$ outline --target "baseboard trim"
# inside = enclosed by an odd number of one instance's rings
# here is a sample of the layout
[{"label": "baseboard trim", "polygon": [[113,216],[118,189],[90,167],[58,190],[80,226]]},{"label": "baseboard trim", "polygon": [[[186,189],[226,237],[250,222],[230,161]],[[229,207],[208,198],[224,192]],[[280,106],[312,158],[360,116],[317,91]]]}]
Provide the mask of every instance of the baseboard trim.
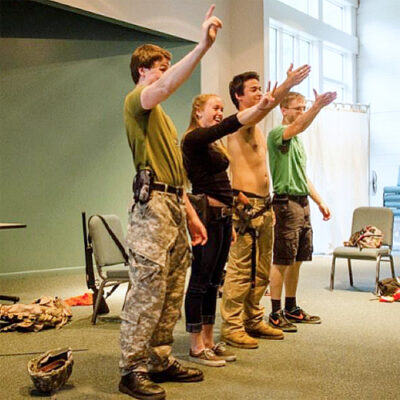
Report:
[{"label": "baseboard trim", "polygon": [[20,276],[37,274],[59,272],[84,270],[86,268],[83,266],[75,266],[71,267],[65,267],[46,269],[33,270],[25,271],[12,272],[4,273],[0,273],[0,277],[16,277]]}]

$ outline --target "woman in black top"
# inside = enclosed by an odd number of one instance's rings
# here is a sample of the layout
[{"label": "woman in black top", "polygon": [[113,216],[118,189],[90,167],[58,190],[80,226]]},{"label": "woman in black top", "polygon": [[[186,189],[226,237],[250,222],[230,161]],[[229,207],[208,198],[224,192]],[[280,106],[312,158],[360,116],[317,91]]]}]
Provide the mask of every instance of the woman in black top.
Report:
[{"label": "woman in black top", "polygon": [[232,225],[232,216],[233,195],[227,172],[229,164],[229,157],[220,139],[238,130],[245,124],[253,125],[260,121],[271,109],[272,98],[273,93],[267,92],[257,105],[223,119],[223,106],[222,101],[218,96],[210,94],[203,94],[196,97],[193,102],[190,123],[182,142],[183,160],[187,175],[192,185],[192,194],[206,194],[208,203],[208,216],[207,224],[208,242],[203,246],[199,245],[193,247],[193,259],[191,275],[185,301],[186,329],[190,334],[190,360],[196,362],[211,366],[224,366],[226,361],[234,361],[237,357],[225,347],[224,343],[215,344],[213,337],[213,327],[215,319],[217,292],[229,251],[230,243],[235,234]]}]

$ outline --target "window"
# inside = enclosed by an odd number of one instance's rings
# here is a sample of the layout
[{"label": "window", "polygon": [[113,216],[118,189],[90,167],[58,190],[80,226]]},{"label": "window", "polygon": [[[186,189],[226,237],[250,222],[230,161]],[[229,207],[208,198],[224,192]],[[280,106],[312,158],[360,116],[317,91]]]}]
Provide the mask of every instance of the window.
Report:
[{"label": "window", "polygon": [[279,1],[298,10],[315,18],[318,18],[319,14],[318,15],[319,5],[319,0],[279,0]]},{"label": "window", "polygon": [[[295,68],[301,65],[307,64],[311,64],[311,50],[312,48],[310,40],[300,36],[300,35],[289,32],[277,27],[270,27],[270,55],[269,62],[270,68],[269,75],[269,79],[273,82],[277,81],[281,83],[286,79],[286,72],[292,62]],[[311,92],[310,78],[305,79],[295,90],[303,94],[306,98],[310,98]]]},{"label": "window", "polygon": [[292,63],[294,63],[294,36],[286,33],[281,32],[283,33],[281,34],[282,40],[282,66],[288,66]]},{"label": "window", "polygon": [[324,46],[323,53],[323,73],[326,78],[338,81],[343,81],[343,54],[330,49]]},{"label": "window", "polygon": [[351,100],[351,80],[347,77],[351,74],[348,72],[351,65],[349,61],[349,55],[324,45],[323,50],[323,91],[337,91],[337,102],[343,102]]},{"label": "window", "polygon": [[[286,78],[286,70],[292,62],[295,68],[305,64],[311,65],[312,69],[309,77],[293,89],[303,94],[308,99],[314,99],[312,88],[316,88],[317,92],[337,91],[337,102],[353,102],[356,93],[355,84],[355,62],[357,50],[357,39],[354,33],[355,29],[356,6],[354,0],[279,0],[274,14],[274,19],[269,15],[269,69],[266,74],[272,82],[277,81],[281,84]],[[302,12],[294,11],[289,15],[287,7],[279,3],[284,3]],[[312,16],[316,15],[317,21],[310,21],[310,18],[301,13],[306,13]],[[332,28],[343,30],[344,34],[338,35]]]},{"label": "window", "polygon": [[[298,65],[300,66],[306,64],[311,64],[311,45],[310,41],[299,39],[298,45],[299,44],[298,51],[299,49],[298,60],[299,60]],[[312,88],[310,87],[311,79],[306,79],[299,85],[298,85],[296,90],[304,95],[308,98],[312,97],[311,96]]]},{"label": "window", "polygon": [[327,24],[330,25],[339,30],[350,32],[347,20],[351,19],[350,15],[353,8],[344,0],[278,0],[282,3],[322,21]]},{"label": "window", "polygon": [[273,28],[270,29],[269,54],[269,59],[270,71],[269,78],[271,82],[273,82],[278,81],[277,70],[277,30]]},{"label": "window", "polygon": [[323,22],[324,22],[340,30],[344,30],[344,8],[341,6],[333,2],[328,0],[323,0]]}]

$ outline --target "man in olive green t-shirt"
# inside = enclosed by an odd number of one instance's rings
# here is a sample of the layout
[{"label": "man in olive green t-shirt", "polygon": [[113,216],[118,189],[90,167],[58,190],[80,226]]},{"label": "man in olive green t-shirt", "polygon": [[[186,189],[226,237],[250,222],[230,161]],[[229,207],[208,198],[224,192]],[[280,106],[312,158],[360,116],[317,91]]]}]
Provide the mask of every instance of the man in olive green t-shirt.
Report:
[{"label": "man in olive green t-shirt", "polygon": [[[281,329],[286,332],[296,332],[297,328],[293,323],[306,323],[317,324],[321,322],[320,317],[310,315],[296,305],[296,296],[300,267],[303,261],[309,261],[312,257],[312,231],[308,198],[308,194],[318,206],[325,220],[329,220],[331,216],[329,209],[323,201],[306,175],[306,156],[303,144],[299,136],[311,123],[323,107],[331,103],[336,97],[336,92],[329,92],[319,95],[314,89],[315,101],[310,109],[306,111],[304,95],[291,91],[283,100],[280,105],[283,116],[282,124],[270,131],[267,141],[274,196],[273,203],[276,220],[274,231],[275,236],[273,256],[273,263],[270,274],[270,286],[272,306],[272,311],[269,317],[270,325]],[[281,298],[283,285],[285,285],[285,309],[281,310]]]},{"label": "man in olive green t-shirt", "polygon": [[129,266],[130,286],[121,317],[121,358],[120,362],[121,380],[119,386],[120,391],[138,399],[160,400],[166,398],[165,390],[154,382],[174,381],[179,382],[195,382],[203,379],[203,374],[199,369],[183,367],[171,354],[172,334],[181,310],[186,272],[190,262],[190,251],[186,230],[186,218],[193,245],[204,244],[207,240],[207,233],[183,190],[184,177],[182,160],[175,126],[159,104],[172,94],[188,79],[203,56],[215,41],[218,29],[222,27],[221,21],[212,14],[215,6],[211,6],[202,25],[200,43],[182,59],[170,68],[170,52],[151,44],[138,47],[133,53],[131,61],[131,73],[136,86],[126,97],[124,107],[124,118],[128,139],[137,173],[135,185],[135,199],[130,210],[126,243],[129,251]]}]

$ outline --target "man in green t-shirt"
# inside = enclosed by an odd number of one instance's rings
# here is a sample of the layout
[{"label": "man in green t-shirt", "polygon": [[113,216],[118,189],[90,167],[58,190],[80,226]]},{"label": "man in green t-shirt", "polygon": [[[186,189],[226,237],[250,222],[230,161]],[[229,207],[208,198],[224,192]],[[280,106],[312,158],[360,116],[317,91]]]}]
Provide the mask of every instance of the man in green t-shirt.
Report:
[{"label": "man in green t-shirt", "polygon": [[175,126],[159,104],[172,94],[188,79],[203,56],[215,41],[218,29],[222,27],[221,21],[212,15],[215,7],[211,6],[202,25],[201,39],[198,45],[182,59],[170,68],[171,53],[155,45],[142,45],[134,51],[131,61],[131,73],[136,86],[125,98],[124,117],[128,139],[137,173],[134,188],[134,199],[129,216],[127,239],[129,254],[129,267],[130,285],[121,316],[121,358],[120,362],[121,380],[119,386],[120,391],[138,399],[160,400],[166,397],[164,389],[155,383],[167,381],[184,382],[201,381],[204,373],[197,369],[184,367],[171,356],[172,333],[180,314],[186,273],[190,263],[190,251],[186,230],[187,225],[192,239],[192,245],[203,244],[207,241],[207,233],[183,190],[184,179],[182,159]]},{"label": "man in green t-shirt", "polygon": [[[303,261],[309,261],[312,257],[312,231],[308,198],[308,194],[318,206],[325,220],[329,220],[331,216],[329,208],[323,201],[306,175],[306,154],[301,140],[299,136],[312,122],[323,107],[331,103],[336,97],[336,92],[329,92],[319,95],[314,89],[315,101],[307,112],[304,95],[294,92],[289,92],[280,105],[283,116],[282,124],[270,131],[267,141],[274,196],[273,203],[276,220],[274,231],[275,238],[273,254],[273,263],[270,274],[270,286],[272,306],[272,311],[269,317],[269,324],[286,332],[296,332],[297,328],[293,323],[306,323],[317,324],[321,322],[319,316],[312,316],[296,305],[296,296],[300,267]],[[285,285],[285,310],[281,309],[281,298],[283,285]]]}]

